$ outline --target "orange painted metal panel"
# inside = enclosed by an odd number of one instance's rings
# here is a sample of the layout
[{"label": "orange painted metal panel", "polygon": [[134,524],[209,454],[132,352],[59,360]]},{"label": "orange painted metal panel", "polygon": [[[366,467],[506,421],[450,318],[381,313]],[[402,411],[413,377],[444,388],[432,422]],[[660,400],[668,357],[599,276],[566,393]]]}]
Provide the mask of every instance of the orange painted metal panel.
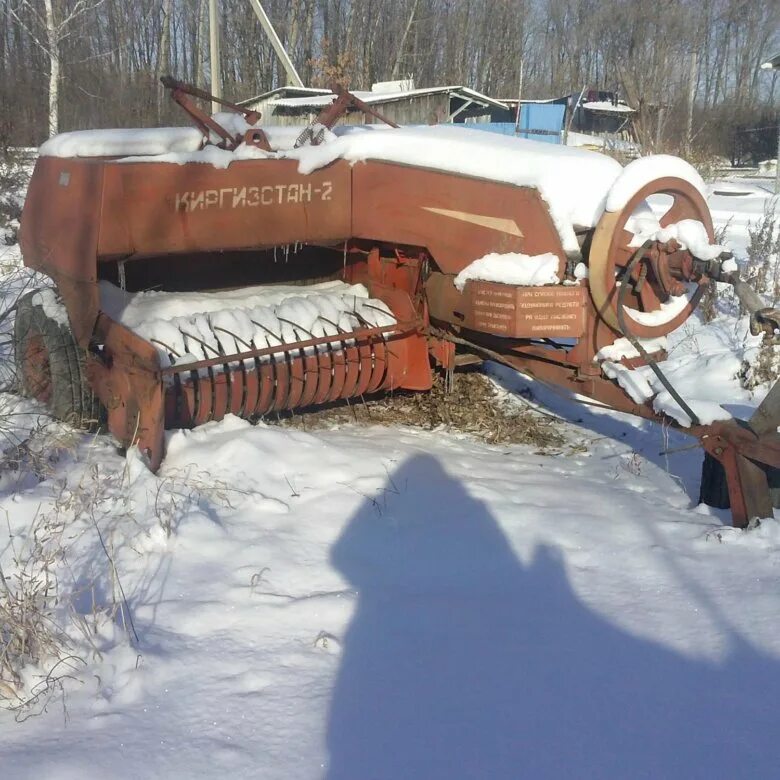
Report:
[{"label": "orange painted metal panel", "polygon": [[100,161],[88,161],[47,157],[40,157],[37,162],[28,190],[21,224],[20,241],[25,264],[29,267],[47,274],[55,281],[69,313],[75,338],[83,347],[89,342],[98,313],[98,294],[96,284],[96,252],[100,223],[100,196],[102,185],[104,164]]},{"label": "orange painted metal panel", "polygon": [[353,167],[353,236],[427,248],[443,273],[457,273],[474,260],[488,253],[520,252],[531,255],[553,251],[561,260],[560,272],[563,277],[565,257],[560,241],[546,206],[536,190],[448,173],[388,163],[369,161]]},{"label": "orange painted metal panel", "polygon": [[317,243],[335,243],[351,237],[352,180],[349,165],[341,160],[306,176],[297,173],[297,162],[292,160],[251,160],[234,162],[224,170],[208,164],[136,163],[114,163],[106,167],[102,222],[98,251],[101,256],[119,256],[167,254],[271,247],[298,242]]}]

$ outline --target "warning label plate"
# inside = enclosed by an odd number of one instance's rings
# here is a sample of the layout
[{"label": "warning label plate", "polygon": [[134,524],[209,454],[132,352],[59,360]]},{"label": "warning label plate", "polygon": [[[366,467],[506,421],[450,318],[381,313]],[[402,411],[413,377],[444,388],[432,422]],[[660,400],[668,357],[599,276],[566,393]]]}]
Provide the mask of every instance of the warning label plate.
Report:
[{"label": "warning label plate", "polygon": [[519,338],[553,338],[557,337],[578,338],[585,333],[587,289],[578,285],[567,286],[561,285],[537,287],[516,287],[510,285],[478,281],[468,281],[464,294],[469,302],[464,327],[501,336]]}]

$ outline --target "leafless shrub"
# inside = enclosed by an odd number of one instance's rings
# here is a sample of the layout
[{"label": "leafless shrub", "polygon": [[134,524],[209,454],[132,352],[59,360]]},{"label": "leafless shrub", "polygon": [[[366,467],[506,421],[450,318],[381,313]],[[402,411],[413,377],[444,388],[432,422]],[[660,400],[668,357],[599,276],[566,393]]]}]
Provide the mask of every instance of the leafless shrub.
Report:
[{"label": "leafless shrub", "polygon": [[153,502],[155,515],[167,539],[174,534],[182,518],[193,509],[211,511],[215,505],[231,509],[241,499],[252,496],[263,497],[256,491],[237,488],[205,472],[188,470],[167,471],[166,475],[156,480]]},{"label": "leafless shrub", "polygon": [[[132,641],[138,639],[116,562],[111,533],[114,526],[131,522],[130,513],[117,506],[116,496],[121,488],[122,472],[104,473],[97,464],[86,463],[79,483],[73,484],[64,479],[52,481],[54,493],[49,508],[38,512],[26,532],[15,535],[7,518],[10,543],[10,575],[0,568],[0,705],[13,711],[20,720],[43,711],[55,700],[64,700],[66,682],[78,680],[77,674],[92,658],[102,656],[95,638],[101,626],[109,622],[122,626]],[[61,580],[62,572],[67,572],[67,586]],[[74,549],[77,542],[82,548],[81,554]]]},{"label": "leafless shrub", "polygon": [[[71,673],[77,660],[68,637],[59,624],[56,615],[59,593],[56,570],[63,557],[62,538],[66,523],[55,513],[37,514],[24,540],[19,544],[8,526],[14,573],[7,577],[0,566],[0,702],[18,713],[38,704],[45,708],[53,695],[62,688],[63,677]],[[26,686],[23,674],[27,666],[46,670],[42,677],[43,685]]]},{"label": "leafless shrub", "polygon": [[720,174],[724,166],[728,164],[726,160],[716,154],[711,150],[699,144],[695,144],[689,149],[682,147],[674,148],[673,153],[689,162],[698,172],[705,181],[710,182],[716,179]]},{"label": "leafless shrub", "polygon": [[747,252],[748,257],[745,269],[746,279],[753,284],[757,291],[766,297],[768,305],[775,307],[780,299],[780,218],[777,213],[778,199],[774,198],[767,202],[762,219],[748,227],[749,241]]},{"label": "leafless shrub", "polygon": [[[703,321],[707,323],[712,321],[718,316],[720,305],[727,301],[730,303],[733,296],[730,286],[710,280],[706,288],[699,305],[698,310]],[[714,243],[724,245],[731,222],[730,218],[726,223],[715,229],[714,234]]]},{"label": "leafless shrub", "polygon": [[11,246],[17,242],[19,225],[23,201],[23,193],[29,179],[29,165],[23,154],[12,148],[6,148],[0,152],[0,244]]},{"label": "leafless shrub", "polygon": [[[780,217],[777,212],[778,199],[774,198],[767,203],[763,216],[759,221],[748,227],[749,243],[747,250],[748,259],[744,272],[745,277],[765,299],[768,306],[776,307],[780,301]],[[773,338],[767,335],[763,339],[755,360],[750,364],[743,364],[741,379],[744,386],[751,389],[770,381],[774,382],[780,373],[780,349]]]}]

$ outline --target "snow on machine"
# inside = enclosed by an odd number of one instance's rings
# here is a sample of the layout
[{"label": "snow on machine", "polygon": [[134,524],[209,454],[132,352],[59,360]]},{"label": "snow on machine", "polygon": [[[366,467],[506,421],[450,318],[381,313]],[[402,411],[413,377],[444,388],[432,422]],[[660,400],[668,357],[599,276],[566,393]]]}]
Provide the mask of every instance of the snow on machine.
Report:
[{"label": "snow on machine", "polygon": [[[682,160],[664,156],[639,159],[624,168],[605,155],[455,127],[389,127],[371,108],[343,90],[308,128],[262,127],[259,115],[223,101],[228,110],[210,117],[190,99],[211,96],[167,78],[174,99],[187,110],[196,127],[66,132],[42,144],[22,216],[21,243],[26,265],[49,276],[55,285],[26,295],[18,304],[15,343],[23,391],[47,404],[55,416],[80,424],[100,420],[123,446],[138,445],[155,470],[164,456],[164,429],[196,426],[232,414],[250,418],[393,390],[428,390],[434,365],[447,369],[488,356],[536,378],[650,420],[665,417],[697,438],[706,452],[704,499],[731,506],[735,525],[772,514],[767,478],[780,464],[777,430],[779,390],[773,389],[749,422],[712,421],[681,399],[658,367],[666,336],[691,316],[710,280],[729,282],[752,314],[753,330],[774,333],[778,317],[741,281],[730,254],[716,244],[700,177]],[[675,403],[659,407],[631,369],[648,364]],[[367,112],[366,126],[333,128],[347,110]]]}]

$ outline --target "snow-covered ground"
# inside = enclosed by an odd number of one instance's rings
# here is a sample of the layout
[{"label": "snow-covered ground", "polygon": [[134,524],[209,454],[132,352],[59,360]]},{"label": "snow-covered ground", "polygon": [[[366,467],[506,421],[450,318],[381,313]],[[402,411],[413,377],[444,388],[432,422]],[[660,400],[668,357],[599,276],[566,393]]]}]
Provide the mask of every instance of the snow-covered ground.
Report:
[{"label": "snow-covered ground", "polygon": [[[50,671],[51,701],[43,713],[44,694],[23,723],[0,711],[0,770],[8,778],[320,778],[355,780],[387,778],[721,778],[774,776],[780,759],[775,720],[780,693],[780,524],[770,519],[748,533],[728,528],[728,513],[696,505],[701,453],[676,431],[563,399],[503,368],[490,366],[492,379],[516,404],[528,397],[560,417],[566,444],[546,452],[527,445],[490,445],[444,430],[345,426],[313,433],[232,419],[168,436],[168,455],[158,475],[149,474],[135,453],[120,458],[106,437],[82,436],[51,424],[29,442],[21,467],[0,469],[0,520],[7,518],[0,561],[8,576],[16,559],[49,560],[63,597],[54,612],[66,630],[70,655]],[[670,341],[670,360],[684,395],[706,372],[736,412],[757,402],[733,377],[745,350],[744,324],[724,315],[708,326],[692,320]],[[716,221],[729,224],[728,241],[743,253],[748,221],[759,217],[769,193],[746,196],[710,195]],[[5,394],[6,437],[25,439],[43,418],[34,405]],[[40,669],[28,668],[28,690],[47,690]],[[10,274],[19,252],[10,246],[4,253]]]}]

